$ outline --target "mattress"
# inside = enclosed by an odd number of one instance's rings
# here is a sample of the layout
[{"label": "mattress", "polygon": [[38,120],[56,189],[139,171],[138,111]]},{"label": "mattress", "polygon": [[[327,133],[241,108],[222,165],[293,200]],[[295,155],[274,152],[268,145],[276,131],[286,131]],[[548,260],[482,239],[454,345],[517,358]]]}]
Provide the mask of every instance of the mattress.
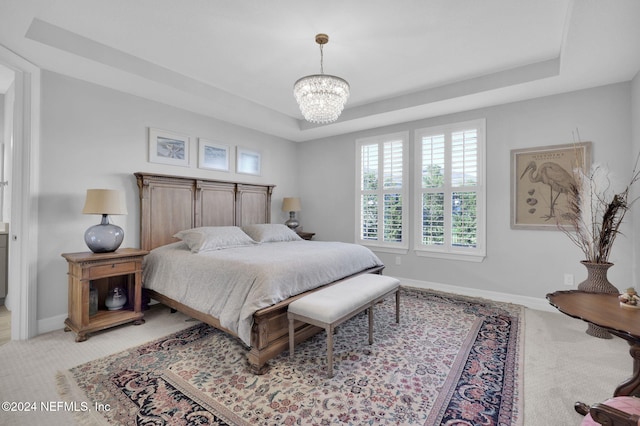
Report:
[{"label": "mattress", "polygon": [[276,242],[196,253],[192,253],[184,242],[179,242],[156,248],[146,256],[143,271],[143,286],[190,307],[219,319],[221,325],[234,333],[249,347],[253,315],[256,311],[277,303],[290,297],[335,281],[370,268],[383,265],[379,258],[368,248],[356,244],[302,240],[300,241]]}]

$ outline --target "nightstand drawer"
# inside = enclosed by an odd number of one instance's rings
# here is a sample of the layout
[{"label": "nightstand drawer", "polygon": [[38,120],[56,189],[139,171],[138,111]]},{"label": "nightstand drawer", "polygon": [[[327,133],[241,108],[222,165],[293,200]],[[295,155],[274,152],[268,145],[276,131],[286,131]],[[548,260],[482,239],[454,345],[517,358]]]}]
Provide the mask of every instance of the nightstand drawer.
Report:
[{"label": "nightstand drawer", "polygon": [[89,279],[93,279],[105,277],[113,275],[122,275],[136,272],[136,262],[123,262],[121,263],[114,263],[106,265],[94,266],[89,269]]}]

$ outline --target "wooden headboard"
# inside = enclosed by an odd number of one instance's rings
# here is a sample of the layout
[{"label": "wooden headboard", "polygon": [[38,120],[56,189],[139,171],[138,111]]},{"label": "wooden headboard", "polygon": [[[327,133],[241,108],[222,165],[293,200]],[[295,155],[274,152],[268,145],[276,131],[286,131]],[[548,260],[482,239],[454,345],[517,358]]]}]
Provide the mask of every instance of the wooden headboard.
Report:
[{"label": "wooden headboard", "polygon": [[139,172],[133,174],[136,176],[140,199],[140,220],[141,226],[140,243],[142,249],[148,250],[177,241],[172,235],[181,230],[204,226],[239,226],[260,223],[270,223],[271,197],[274,185],[259,185],[234,182],[154,174]]}]

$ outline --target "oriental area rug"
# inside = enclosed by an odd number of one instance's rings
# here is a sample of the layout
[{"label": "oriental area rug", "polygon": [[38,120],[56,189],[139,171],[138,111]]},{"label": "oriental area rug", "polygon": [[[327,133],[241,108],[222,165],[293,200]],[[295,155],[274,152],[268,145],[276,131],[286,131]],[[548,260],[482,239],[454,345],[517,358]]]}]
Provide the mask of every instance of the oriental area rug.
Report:
[{"label": "oriental area rug", "polygon": [[361,425],[490,425],[513,426],[522,424],[522,328],[523,310],[521,306],[404,287],[401,293],[401,323],[395,324],[395,302],[393,296],[375,307],[374,344],[368,345],[368,317],[364,312],[339,326],[334,339],[334,378],[326,378],[326,336],[323,332],[297,345],[293,360],[286,351],[269,362],[270,370],[260,377],[251,373],[246,362],[246,349],[240,341],[207,325],[199,323],[185,330],[135,348],[81,365],[57,375],[61,396],[69,401],[86,401],[91,408],[96,400],[110,409],[85,414],[78,422],[118,425],[316,425],[340,424]]}]

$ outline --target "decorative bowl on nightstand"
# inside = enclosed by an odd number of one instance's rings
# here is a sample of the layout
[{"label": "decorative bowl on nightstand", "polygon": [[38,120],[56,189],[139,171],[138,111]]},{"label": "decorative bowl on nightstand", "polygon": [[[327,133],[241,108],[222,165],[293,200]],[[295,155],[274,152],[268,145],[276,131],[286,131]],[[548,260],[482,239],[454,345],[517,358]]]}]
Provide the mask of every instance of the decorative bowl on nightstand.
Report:
[{"label": "decorative bowl on nightstand", "polygon": [[127,297],[123,289],[119,287],[115,287],[114,289],[110,291],[105,300],[105,305],[108,310],[119,310],[123,308],[127,301]]}]

